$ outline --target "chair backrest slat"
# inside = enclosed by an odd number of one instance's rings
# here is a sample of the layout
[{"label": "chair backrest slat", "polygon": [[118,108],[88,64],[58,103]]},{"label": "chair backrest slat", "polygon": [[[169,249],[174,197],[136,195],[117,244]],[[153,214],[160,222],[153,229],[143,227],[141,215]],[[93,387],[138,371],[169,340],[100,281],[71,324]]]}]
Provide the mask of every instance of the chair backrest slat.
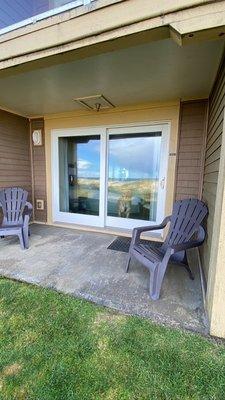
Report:
[{"label": "chair backrest slat", "polygon": [[164,251],[168,247],[172,245],[186,242],[190,240],[197,231],[203,220],[208,213],[208,209],[206,205],[201,201],[197,199],[186,199],[179,201],[175,202],[173,209],[170,225],[169,231],[165,241],[163,245]]},{"label": "chair backrest slat", "polygon": [[0,202],[2,207],[3,213],[3,224],[6,225],[12,225],[20,223],[22,223],[23,219],[23,213],[26,203],[28,195],[28,192],[21,188],[14,187],[12,188],[7,188],[0,191]]}]

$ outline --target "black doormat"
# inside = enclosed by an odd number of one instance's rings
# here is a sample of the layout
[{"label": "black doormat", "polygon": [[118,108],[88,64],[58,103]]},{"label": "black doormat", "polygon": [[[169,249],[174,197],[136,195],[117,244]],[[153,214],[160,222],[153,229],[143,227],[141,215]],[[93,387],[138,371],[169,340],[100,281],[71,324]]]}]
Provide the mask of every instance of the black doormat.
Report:
[{"label": "black doormat", "polygon": [[[107,248],[108,249],[123,252],[128,253],[131,241],[131,238],[118,236]],[[147,246],[151,245],[158,246],[162,243],[158,242],[141,239],[141,243],[146,245]]]}]

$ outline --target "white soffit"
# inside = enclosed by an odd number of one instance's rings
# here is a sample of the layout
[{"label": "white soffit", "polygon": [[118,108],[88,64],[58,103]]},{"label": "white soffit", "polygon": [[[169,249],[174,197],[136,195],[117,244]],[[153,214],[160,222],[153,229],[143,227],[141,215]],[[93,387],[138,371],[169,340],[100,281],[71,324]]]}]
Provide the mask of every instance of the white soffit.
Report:
[{"label": "white soffit", "polygon": [[222,56],[224,45],[224,40],[195,43],[188,46],[180,47],[170,39],[167,39],[98,55],[80,60],[38,69],[32,71],[15,74],[12,67],[12,75],[0,77],[0,103],[2,107],[10,109],[22,114],[32,116],[76,110],[81,107],[73,99],[85,97],[98,93],[103,94],[114,106],[119,106],[150,102],[167,101],[177,99],[184,99],[203,98],[209,95]]}]

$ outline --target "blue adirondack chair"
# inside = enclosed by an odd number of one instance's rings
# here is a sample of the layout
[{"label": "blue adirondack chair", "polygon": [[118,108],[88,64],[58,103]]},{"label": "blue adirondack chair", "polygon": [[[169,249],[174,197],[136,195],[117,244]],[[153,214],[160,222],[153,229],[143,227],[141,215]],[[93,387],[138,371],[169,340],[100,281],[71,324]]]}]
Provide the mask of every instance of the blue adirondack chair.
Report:
[{"label": "blue adirondack chair", "polygon": [[[194,279],[190,268],[187,261],[186,250],[192,248],[200,246],[204,241],[205,235],[205,231],[202,225],[203,220],[208,215],[208,208],[204,203],[197,199],[187,199],[175,202],[171,216],[166,217],[160,225],[134,228],[126,266],[126,272],[128,272],[131,258],[132,256],[150,270],[150,295],[151,299],[156,300],[159,298],[163,280],[167,267],[169,261],[183,264],[187,270],[191,279]],[[146,245],[141,243],[140,238],[142,232],[158,230],[165,228],[168,223],[170,223],[169,231],[165,240],[161,246],[157,247],[153,245]]]},{"label": "blue adirondack chair", "polygon": [[4,189],[0,191],[0,208],[2,208],[3,215],[3,219],[0,225],[0,237],[3,238],[7,236],[15,235],[19,237],[21,248],[24,249],[29,247],[29,222],[32,212],[32,205],[27,201],[28,193],[27,191],[20,188],[14,187],[10,188]]}]

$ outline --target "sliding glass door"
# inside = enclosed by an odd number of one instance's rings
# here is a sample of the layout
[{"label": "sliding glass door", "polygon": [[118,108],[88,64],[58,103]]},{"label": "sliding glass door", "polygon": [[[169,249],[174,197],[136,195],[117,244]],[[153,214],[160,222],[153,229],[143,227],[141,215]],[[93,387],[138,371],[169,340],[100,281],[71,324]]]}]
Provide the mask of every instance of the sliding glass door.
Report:
[{"label": "sliding glass door", "polygon": [[168,155],[168,125],[164,125],[145,125],[134,127],[79,129],[52,132],[53,188],[53,217],[55,221],[97,226],[102,227],[107,226],[117,228],[131,229],[136,226],[153,224],[157,223],[164,217],[166,175]]}]

